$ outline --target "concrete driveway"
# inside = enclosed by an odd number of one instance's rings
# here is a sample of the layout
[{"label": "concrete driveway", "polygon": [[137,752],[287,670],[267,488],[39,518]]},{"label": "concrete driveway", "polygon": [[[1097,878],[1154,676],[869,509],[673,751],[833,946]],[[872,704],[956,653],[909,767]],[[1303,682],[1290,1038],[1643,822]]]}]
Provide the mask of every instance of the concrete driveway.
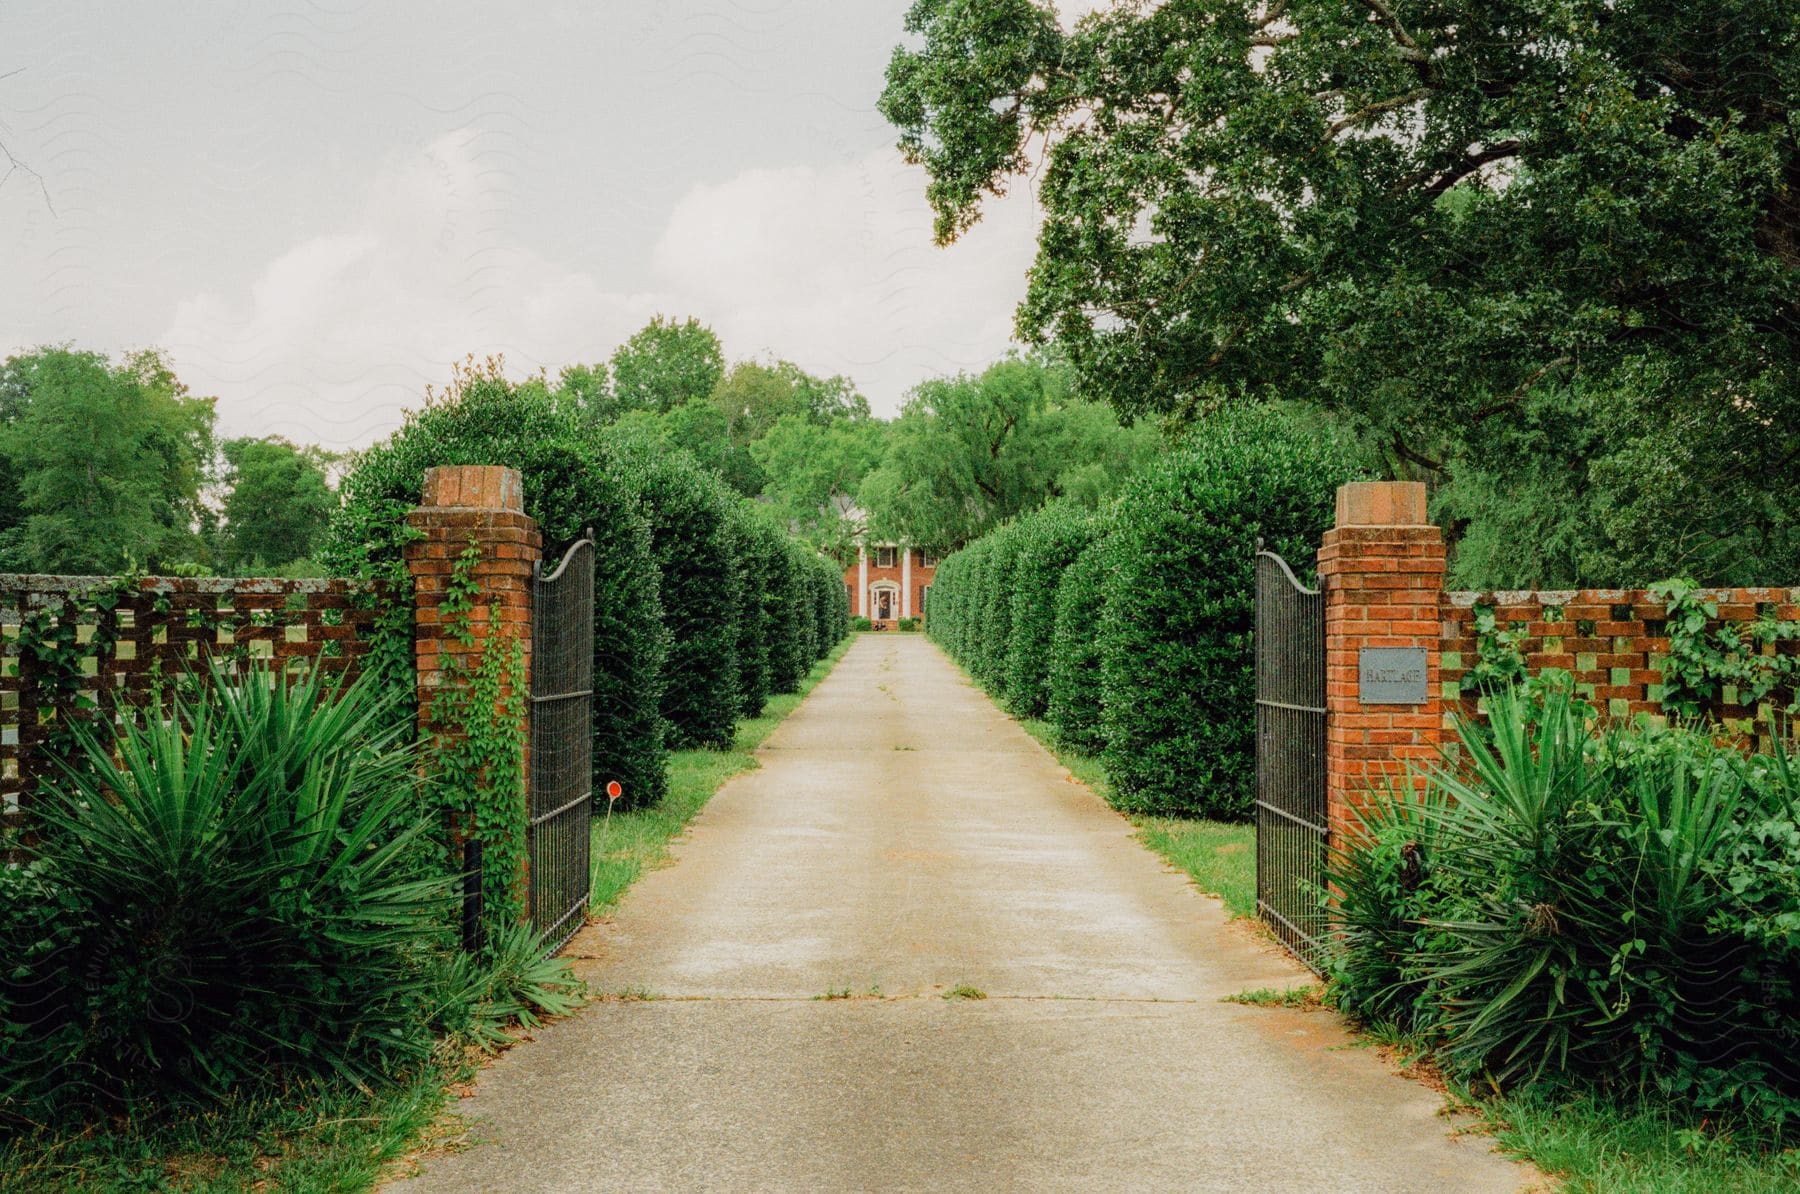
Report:
[{"label": "concrete driveway", "polygon": [[[611,920],[588,926],[569,947],[594,992],[634,996],[595,1004],[499,1058],[459,1107],[483,1145],[430,1159],[405,1188],[429,1191],[752,1190],[897,1190],[1518,1191],[1535,1175],[1495,1155],[1481,1137],[1456,1137],[1436,1093],[1392,1074],[1370,1050],[1352,1047],[1329,1014],[1249,1008],[1219,1001],[1228,993],[1305,981],[1307,973],[1245,931],[1133,839],[1129,826],[1065,771],[921,636],[865,635],[766,745],[759,768],[728,783],[677,846],[675,865],[645,876]],[[984,992],[984,1000],[943,998],[957,986]]]}]

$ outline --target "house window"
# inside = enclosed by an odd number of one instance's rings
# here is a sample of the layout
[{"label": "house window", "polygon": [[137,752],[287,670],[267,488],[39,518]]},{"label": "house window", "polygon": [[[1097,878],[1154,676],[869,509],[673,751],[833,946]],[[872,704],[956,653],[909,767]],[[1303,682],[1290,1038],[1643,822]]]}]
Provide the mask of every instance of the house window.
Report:
[{"label": "house window", "polygon": [[890,568],[896,566],[896,548],[891,546],[885,546],[876,548],[876,567]]},{"label": "house window", "polygon": [[930,586],[922,586],[919,591],[918,604],[918,613],[922,618],[926,613],[930,589]]},{"label": "house window", "polygon": [[936,554],[923,550],[919,551],[920,564],[924,567],[935,567],[938,562],[938,558]]}]

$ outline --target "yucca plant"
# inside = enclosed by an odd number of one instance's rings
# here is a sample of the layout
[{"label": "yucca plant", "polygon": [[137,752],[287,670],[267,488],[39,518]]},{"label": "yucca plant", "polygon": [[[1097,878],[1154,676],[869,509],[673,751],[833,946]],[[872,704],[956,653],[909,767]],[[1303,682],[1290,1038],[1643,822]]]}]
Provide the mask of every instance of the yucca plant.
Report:
[{"label": "yucca plant", "polygon": [[427,1022],[433,990],[427,960],[448,925],[449,879],[429,864],[416,753],[373,676],[343,686],[314,670],[293,677],[259,666],[239,674],[214,663],[194,689],[117,726],[80,728],[81,759],[39,801],[46,828],[33,865],[41,897],[69,910],[34,979],[58,990],[60,1007],[30,1028],[31,1040],[57,1040],[62,1064],[52,1073],[12,1075],[14,1111],[34,1096],[49,1104],[212,1096],[241,1085],[299,1073],[336,1073],[361,1082],[431,1047]]},{"label": "yucca plant", "polygon": [[1582,1038],[1577,1026],[1603,1012],[1582,976],[1609,963],[1597,939],[1608,935],[1606,901],[1590,865],[1604,825],[1594,814],[1594,775],[1586,756],[1588,736],[1581,705],[1563,692],[1549,691],[1536,703],[1522,692],[1493,692],[1486,699],[1490,719],[1486,730],[1466,720],[1458,727],[1464,765],[1435,767],[1429,781],[1440,797],[1440,865],[1454,871],[1461,899],[1428,920],[1449,939],[1430,970],[1443,1007],[1439,1019],[1450,1058],[1468,1068],[1484,1068],[1503,1081],[1566,1068]]},{"label": "yucca plant", "polygon": [[1334,839],[1328,866],[1335,897],[1330,903],[1333,930],[1329,974],[1334,1001],[1341,1009],[1370,1024],[1391,1024],[1403,1031],[1428,1031],[1436,1019],[1424,966],[1439,935],[1425,920],[1442,912],[1455,893],[1446,886],[1456,878],[1454,868],[1439,868],[1444,798],[1440,790],[1390,787],[1351,807],[1351,832]]},{"label": "yucca plant", "polygon": [[521,922],[496,925],[480,954],[456,953],[443,958],[434,1022],[440,1029],[491,1053],[510,1041],[510,1027],[536,1028],[545,1018],[567,1015],[581,1005],[585,988],[566,959],[547,955],[542,936]]},{"label": "yucca plant", "polygon": [[1431,1039],[1453,1073],[1499,1088],[1547,1081],[1665,1097],[1779,1126],[1800,1114],[1800,1076],[1786,1059],[1800,1024],[1800,829],[1792,819],[1794,774],[1784,754],[1753,761],[1688,728],[1589,728],[1592,710],[1555,685],[1489,692],[1487,725],[1461,724],[1459,756],[1429,770],[1427,794],[1372,801],[1355,841],[1333,855],[1332,876],[1339,893],[1335,988],[1340,1005],[1368,1019],[1389,1020]]}]

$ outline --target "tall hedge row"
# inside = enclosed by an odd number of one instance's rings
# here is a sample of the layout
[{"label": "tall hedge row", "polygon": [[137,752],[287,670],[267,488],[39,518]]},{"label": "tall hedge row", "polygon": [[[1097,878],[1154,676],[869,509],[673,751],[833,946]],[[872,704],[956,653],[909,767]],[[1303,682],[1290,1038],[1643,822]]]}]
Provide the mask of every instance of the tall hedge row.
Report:
[{"label": "tall hedge row", "polygon": [[1100,628],[1103,701],[1103,761],[1118,804],[1129,811],[1248,817],[1254,801],[1254,558],[1260,541],[1305,572],[1331,519],[1335,486],[1357,474],[1353,461],[1333,443],[1274,419],[1244,415],[1223,422],[1189,449],[1129,485],[1119,504],[1111,537],[1112,559]]},{"label": "tall hedge row", "polygon": [[[652,803],[666,792],[669,749],[728,746],[739,718],[759,713],[771,692],[793,690],[815,662],[847,632],[847,616],[831,589],[842,590],[837,567],[774,524],[766,513],[729,490],[684,454],[656,454],[598,439],[537,387],[483,374],[466,380],[452,399],[418,411],[389,439],[359,454],[342,483],[343,505],[332,524],[323,556],[336,574],[380,577],[411,591],[402,553],[408,533],[403,516],[419,502],[425,470],[445,464],[505,464],[521,470],[527,513],[537,520],[551,552],[591,529],[596,543],[594,755],[596,787],[617,778],[630,805]],[[381,628],[394,641],[393,657],[411,662],[410,602],[398,602],[399,617]],[[393,682],[409,686],[412,672],[402,667]]]},{"label": "tall hedge row", "polygon": [[1104,610],[1104,588],[1111,561],[1110,548],[1104,537],[1106,524],[1097,518],[1093,528],[1094,538],[1063,572],[1054,589],[1054,619],[1047,686],[1047,717],[1062,740],[1083,753],[1097,754],[1105,744],[1101,736],[1103,707],[1098,626]]},{"label": "tall hedge row", "polygon": [[1362,475],[1360,454],[1344,441],[1277,408],[1240,406],[1208,418],[1185,445],[1133,480],[1108,511],[1097,517],[1054,505],[1014,521],[946,559],[934,580],[930,634],[980,682],[1022,716],[1046,715],[1069,745],[1101,756],[1116,805],[1131,812],[1243,818],[1252,808],[1254,769],[1253,665],[1254,557],[1259,539],[1304,571],[1329,520],[1336,485]]},{"label": "tall hedge row", "polygon": [[1014,566],[1006,670],[1006,691],[1013,710],[1025,718],[1045,717],[1050,701],[1050,672],[1054,660],[1057,594],[1062,575],[1094,539],[1095,519],[1091,512],[1078,506],[1058,504],[1018,523],[1019,545]]},{"label": "tall hedge row", "polygon": [[[329,529],[323,561],[334,574],[381,577],[410,593],[410,578],[401,555],[409,534],[404,515],[419,503],[426,469],[445,465],[506,463],[521,470],[526,512],[536,519],[551,550],[593,529],[596,543],[594,754],[596,780],[618,779],[632,803],[655,801],[666,789],[666,750],[661,700],[669,638],[660,597],[660,575],[636,485],[625,462],[607,444],[581,441],[567,419],[547,401],[497,379],[481,379],[464,389],[458,400],[415,411],[390,438],[358,454],[341,486],[343,502]],[[391,606],[403,616],[383,630],[398,639],[399,655],[411,664],[410,601]],[[394,681],[405,686],[413,682],[409,665]]]}]

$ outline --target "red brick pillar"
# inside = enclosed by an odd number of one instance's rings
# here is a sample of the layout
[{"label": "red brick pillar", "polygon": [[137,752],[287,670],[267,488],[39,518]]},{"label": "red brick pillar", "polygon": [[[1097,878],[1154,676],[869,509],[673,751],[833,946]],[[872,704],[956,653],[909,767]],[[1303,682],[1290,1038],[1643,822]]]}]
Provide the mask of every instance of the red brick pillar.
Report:
[{"label": "red brick pillar", "polygon": [[1440,601],[1446,565],[1441,530],[1427,522],[1425,485],[1414,482],[1356,482],[1339,487],[1335,528],[1325,534],[1318,557],[1320,582],[1325,604],[1328,822],[1334,844],[1343,841],[1352,808],[1392,783],[1401,784],[1408,763],[1436,759],[1441,740]]},{"label": "red brick pillar", "polygon": [[[490,640],[490,610],[498,609],[497,633],[522,645],[528,697],[532,640],[532,584],[534,564],[541,558],[542,540],[536,522],[523,512],[521,477],[516,469],[497,466],[453,466],[430,469],[426,474],[422,504],[407,515],[407,523],[419,536],[404,551],[415,588],[415,653],[419,725],[423,734],[432,735],[432,707],[447,683],[461,682],[478,667]],[[447,586],[465,553],[473,549],[475,556],[471,575],[479,586],[468,623],[473,642],[461,642],[441,614]],[[522,762],[528,788],[530,724],[525,727],[526,755]],[[461,839],[461,827],[454,827],[453,836]]]}]

